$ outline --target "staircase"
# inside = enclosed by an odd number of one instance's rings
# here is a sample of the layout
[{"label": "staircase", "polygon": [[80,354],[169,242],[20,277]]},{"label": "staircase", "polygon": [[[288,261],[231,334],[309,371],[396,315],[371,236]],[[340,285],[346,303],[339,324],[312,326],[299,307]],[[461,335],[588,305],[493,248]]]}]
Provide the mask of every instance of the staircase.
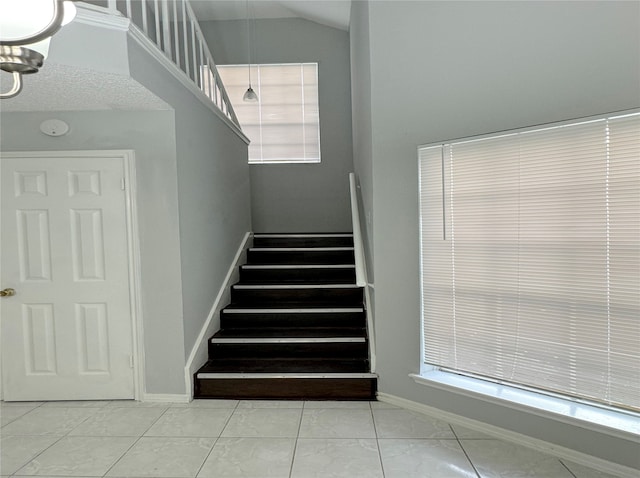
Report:
[{"label": "staircase", "polygon": [[240,266],[240,281],[231,288],[231,303],[221,311],[221,329],[209,341],[209,361],[196,373],[194,398],[341,400],[375,400],[377,381],[375,374],[370,373],[369,352],[362,288],[355,285],[353,238],[351,234],[255,234],[253,247],[247,251],[247,264]]}]

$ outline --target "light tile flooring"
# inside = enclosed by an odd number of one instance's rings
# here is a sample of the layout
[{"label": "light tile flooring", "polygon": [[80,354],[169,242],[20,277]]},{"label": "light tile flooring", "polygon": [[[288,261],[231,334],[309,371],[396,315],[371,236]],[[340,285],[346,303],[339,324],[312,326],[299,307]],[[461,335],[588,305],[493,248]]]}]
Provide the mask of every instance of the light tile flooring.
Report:
[{"label": "light tile flooring", "polygon": [[153,404],[122,401],[86,402],[1,403],[0,476],[78,477],[257,478],[361,478],[499,478],[604,478],[612,476],[513,444],[497,440],[478,432],[379,402],[303,402],[208,400],[182,404]]}]

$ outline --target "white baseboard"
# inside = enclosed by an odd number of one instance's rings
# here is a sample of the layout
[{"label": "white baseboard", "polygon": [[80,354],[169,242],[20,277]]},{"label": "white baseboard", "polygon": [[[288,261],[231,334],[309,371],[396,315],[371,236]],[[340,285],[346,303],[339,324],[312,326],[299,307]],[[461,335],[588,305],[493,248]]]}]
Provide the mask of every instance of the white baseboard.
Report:
[{"label": "white baseboard", "polygon": [[426,405],[389,394],[378,392],[377,397],[379,401],[391,404],[436,418],[487,434],[501,440],[515,443],[548,454],[580,464],[607,473],[622,477],[638,477],[638,470],[615,463],[551,443],[498,427],[465,417],[448,412]]},{"label": "white baseboard", "polygon": [[143,402],[169,403],[188,403],[191,401],[191,397],[187,394],[156,394],[144,393],[142,399]]},{"label": "white baseboard", "polygon": [[185,368],[185,381],[187,393],[190,400],[193,395],[193,382],[195,372],[208,360],[208,338],[220,329],[219,317],[220,311],[230,300],[230,289],[232,284],[238,280],[239,274],[239,267],[244,261],[246,253],[246,249],[252,236],[252,232],[247,232],[240,244],[220,289],[213,303],[209,313],[186,363]]}]

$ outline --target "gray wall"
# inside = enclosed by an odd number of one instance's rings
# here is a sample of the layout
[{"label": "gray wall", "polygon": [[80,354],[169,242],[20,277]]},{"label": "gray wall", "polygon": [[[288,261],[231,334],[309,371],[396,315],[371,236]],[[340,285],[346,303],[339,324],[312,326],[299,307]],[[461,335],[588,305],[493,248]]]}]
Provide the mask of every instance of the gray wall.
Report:
[{"label": "gray wall", "polygon": [[[145,373],[146,391],[152,393],[184,393],[184,342],[183,337],[181,279],[176,170],[175,124],[173,111],[132,112],[114,111],[88,112],[3,113],[0,131],[0,141],[3,151],[41,151],[130,149],[135,150],[140,251],[142,304],[145,335]],[[60,137],[48,137],[38,130],[42,120],[59,117],[72,127],[68,135]]]},{"label": "gray wall", "polygon": [[[351,130],[349,43],[349,36],[346,32],[301,19],[255,20],[255,50],[251,57],[253,63],[275,63],[318,62],[321,141],[321,163],[304,165],[251,165],[252,210],[253,226],[255,232],[351,231],[348,183],[348,173],[353,170]],[[202,22],[201,26],[218,64],[247,64],[247,41],[245,21],[223,21],[219,22]]]},{"label": "gray wall", "polygon": [[354,169],[359,187],[358,195],[360,203],[361,225],[365,248],[368,282],[374,282],[373,238],[373,183],[372,150],[371,69],[368,14],[369,6],[367,2],[352,2],[350,33],[351,85]]},{"label": "gray wall", "polygon": [[[118,111],[27,113],[2,113],[2,150],[52,150],[133,149],[136,155],[137,173],[137,193],[141,262],[141,287],[144,329],[145,392],[151,394],[185,394],[185,364],[245,234],[251,230],[250,183],[246,144],[229,126],[172,76],[153,58],[124,32],[117,33],[89,25],[79,25],[62,36],[68,44],[100,43],[115,36],[116,44],[127,48],[128,64],[106,62],[125,78],[129,75],[171,106],[174,110],[146,112]],[[51,138],[39,133],[38,126],[44,118],[58,117],[71,123],[71,134],[58,138]],[[87,61],[85,51],[72,48],[59,48],[58,61],[82,69]],[[96,86],[95,95],[100,96],[100,87]]]},{"label": "gray wall", "polygon": [[[184,347],[183,364],[193,347],[244,236],[251,228],[250,198],[251,194],[246,144],[217,116],[174,78],[164,72],[162,67],[135,43],[129,42],[130,75],[175,108],[177,172],[183,313]],[[165,289],[164,294],[174,293]]]},{"label": "gray wall", "polygon": [[[634,2],[431,2],[378,1],[353,8],[354,56],[370,51],[372,161],[367,165],[356,159],[356,171],[364,178],[373,175],[373,202],[374,263],[376,275],[376,330],[381,391],[507,428],[629,466],[638,466],[637,444],[416,384],[407,374],[420,372],[420,313],[417,146],[425,143],[636,107],[640,104],[640,3]],[[367,156],[366,142],[356,142],[355,158]],[[354,61],[355,74],[366,76],[366,66]],[[368,40],[363,25],[369,27]],[[355,113],[366,117],[366,111]]]}]

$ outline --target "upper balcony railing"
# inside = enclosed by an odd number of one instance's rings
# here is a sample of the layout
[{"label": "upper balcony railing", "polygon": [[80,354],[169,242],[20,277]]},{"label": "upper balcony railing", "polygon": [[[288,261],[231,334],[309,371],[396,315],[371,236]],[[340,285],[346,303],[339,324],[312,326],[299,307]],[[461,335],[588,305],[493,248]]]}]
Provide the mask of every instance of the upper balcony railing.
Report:
[{"label": "upper balcony railing", "polygon": [[225,89],[199,24],[188,0],[85,0],[85,3],[105,8],[112,14],[125,16],[151,40],[173,64],[177,66],[215,105],[231,122],[241,129],[239,123]]}]

